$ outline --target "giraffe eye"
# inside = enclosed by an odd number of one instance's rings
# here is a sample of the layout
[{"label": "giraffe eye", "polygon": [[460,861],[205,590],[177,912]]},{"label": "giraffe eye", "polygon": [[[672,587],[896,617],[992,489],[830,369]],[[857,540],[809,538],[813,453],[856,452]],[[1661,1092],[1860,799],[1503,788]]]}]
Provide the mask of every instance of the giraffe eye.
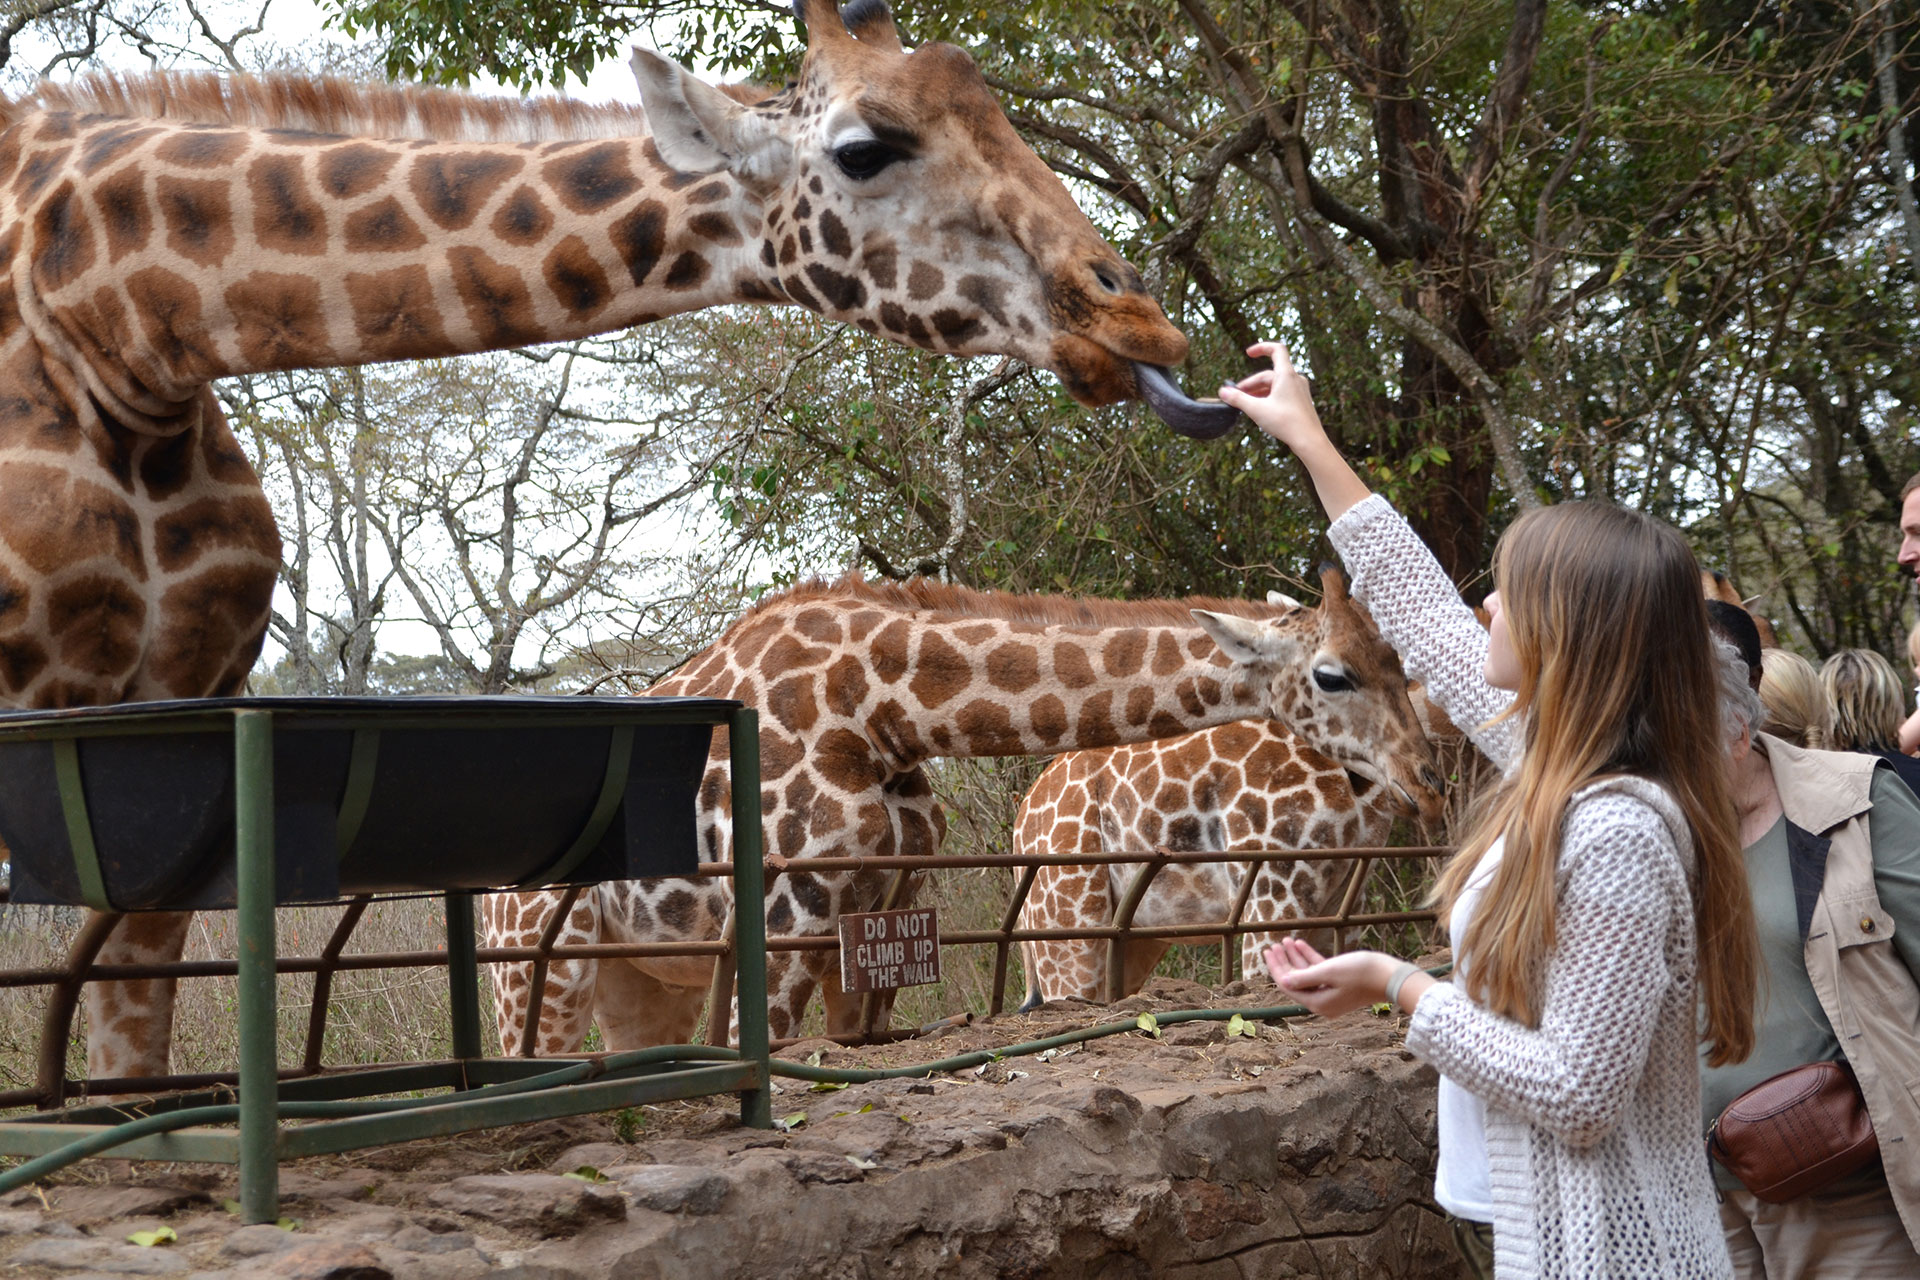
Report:
[{"label": "giraffe eye", "polygon": [[1339,670],[1324,668],[1317,668],[1312,672],[1313,679],[1318,688],[1326,692],[1340,692],[1353,690],[1354,686],[1350,678]]},{"label": "giraffe eye", "polygon": [[887,144],[874,139],[865,139],[846,143],[835,148],[832,159],[846,176],[857,181],[870,179],[903,157],[902,153]]}]

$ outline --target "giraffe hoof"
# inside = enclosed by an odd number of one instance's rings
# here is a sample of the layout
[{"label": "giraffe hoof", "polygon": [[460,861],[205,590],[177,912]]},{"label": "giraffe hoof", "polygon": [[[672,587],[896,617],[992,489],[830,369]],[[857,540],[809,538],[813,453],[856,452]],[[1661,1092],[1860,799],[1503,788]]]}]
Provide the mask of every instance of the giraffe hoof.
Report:
[{"label": "giraffe hoof", "polygon": [[1150,407],[1169,427],[1182,434],[1194,439],[1217,439],[1227,434],[1241,418],[1238,411],[1220,401],[1199,401],[1188,397],[1176,383],[1168,370],[1136,360],[1132,365],[1139,391]]}]

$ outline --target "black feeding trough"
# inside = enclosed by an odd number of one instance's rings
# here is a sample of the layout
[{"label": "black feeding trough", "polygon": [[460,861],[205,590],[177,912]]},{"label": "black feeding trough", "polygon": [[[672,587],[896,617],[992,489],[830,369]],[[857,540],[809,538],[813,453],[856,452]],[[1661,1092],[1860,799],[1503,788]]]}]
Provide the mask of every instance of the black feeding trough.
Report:
[{"label": "black feeding trough", "polygon": [[12,854],[12,901],[134,910],[219,908],[235,903],[235,722],[241,712],[266,712],[271,717],[275,899],[280,903],[319,902],[359,893],[470,890],[690,874],[696,869],[696,803],[715,724],[724,725],[739,703],[713,699],[531,697],[206,699],[0,715],[0,833]]}]

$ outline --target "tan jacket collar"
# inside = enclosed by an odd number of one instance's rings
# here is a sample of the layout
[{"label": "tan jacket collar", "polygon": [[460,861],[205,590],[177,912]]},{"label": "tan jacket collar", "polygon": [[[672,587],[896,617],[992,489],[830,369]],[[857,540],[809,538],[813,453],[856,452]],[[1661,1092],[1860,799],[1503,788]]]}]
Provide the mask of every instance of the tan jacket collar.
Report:
[{"label": "tan jacket collar", "polygon": [[1787,819],[1808,832],[1824,833],[1871,808],[1871,788],[1876,758],[1864,754],[1803,749],[1770,735],[1759,734],[1754,746],[1768,762]]}]

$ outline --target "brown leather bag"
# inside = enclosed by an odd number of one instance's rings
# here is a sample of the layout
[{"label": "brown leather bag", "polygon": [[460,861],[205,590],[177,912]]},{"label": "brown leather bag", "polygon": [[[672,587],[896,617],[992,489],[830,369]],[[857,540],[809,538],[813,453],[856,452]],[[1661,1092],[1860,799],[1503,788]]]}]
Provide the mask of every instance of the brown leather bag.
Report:
[{"label": "brown leather bag", "polygon": [[1707,1136],[1708,1154],[1732,1172],[1757,1199],[1781,1204],[1815,1192],[1878,1159],[1879,1147],[1863,1096],[1851,1067],[1842,1060],[1801,1065],[1764,1081],[1737,1097],[1714,1122]]}]

